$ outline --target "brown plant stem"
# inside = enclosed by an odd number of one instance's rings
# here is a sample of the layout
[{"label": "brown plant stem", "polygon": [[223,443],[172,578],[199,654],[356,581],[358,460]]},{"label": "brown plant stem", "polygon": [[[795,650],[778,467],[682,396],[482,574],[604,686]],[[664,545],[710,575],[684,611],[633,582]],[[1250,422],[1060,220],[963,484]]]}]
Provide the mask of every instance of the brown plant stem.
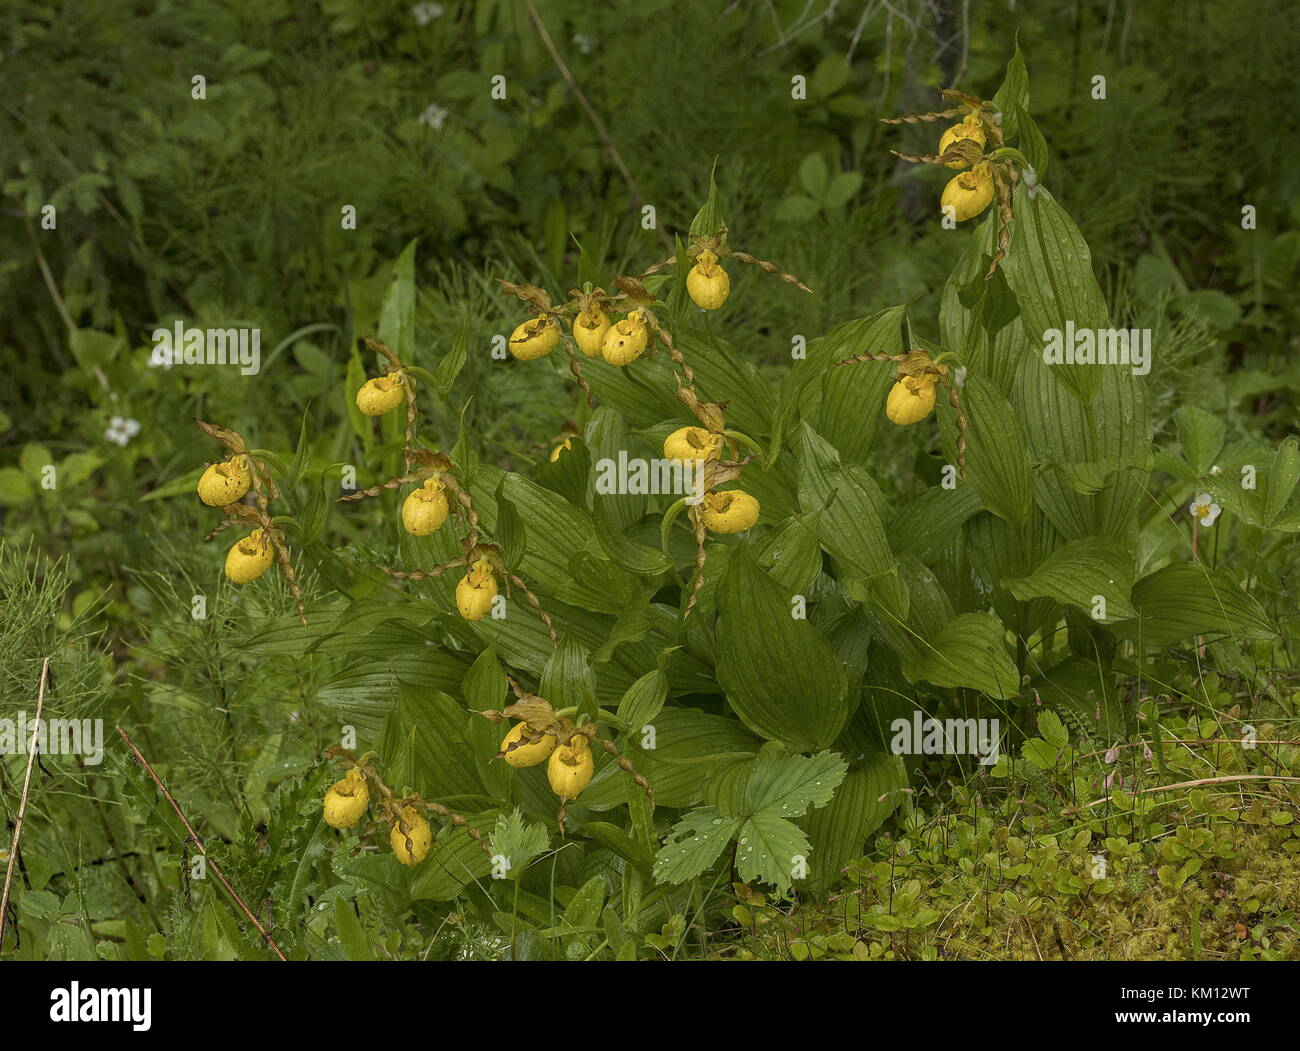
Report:
[{"label": "brown plant stem", "polygon": [[13,875],[17,863],[19,846],[29,796],[32,773],[35,761],[37,740],[48,678],[50,657],[46,656],[43,661],[39,683],[36,709],[20,801],[10,845],[2,894],[0,894],[0,947],[2,947],[7,920]]},{"label": "brown plant stem", "polygon": [[147,760],[122,727],[116,726],[116,730],[138,761],[148,774],[187,830],[189,838],[210,867],[220,883],[280,960],[287,963],[287,958],[269,933],[224,876],[215,860],[209,856],[203,843],[170,793]]}]

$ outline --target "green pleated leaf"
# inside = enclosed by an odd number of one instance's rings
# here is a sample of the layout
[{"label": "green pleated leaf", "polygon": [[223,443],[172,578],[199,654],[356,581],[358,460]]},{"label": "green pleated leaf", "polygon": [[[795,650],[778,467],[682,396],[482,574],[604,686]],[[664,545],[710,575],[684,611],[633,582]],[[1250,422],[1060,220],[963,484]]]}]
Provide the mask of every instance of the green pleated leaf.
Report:
[{"label": "green pleated leaf", "polygon": [[876,484],[864,467],[857,465],[841,466],[833,448],[804,424],[798,499],[805,512],[819,511],[818,532],[821,545],[852,575],[866,578],[892,570],[894,562],[886,537],[883,522],[884,501]]},{"label": "green pleated leaf", "polygon": [[968,613],[956,617],[934,638],[928,640],[921,657],[904,661],[904,669],[909,679],[926,681],[941,687],[967,687],[1000,699],[1010,699],[1019,693],[1019,675],[1006,647],[1003,626],[993,618],[981,613]]},{"label": "green pleated leaf", "polygon": [[558,646],[540,677],[539,693],[557,709],[575,708],[578,715],[596,716],[597,704],[594,675],[589,660],[589,651],[568,631],[560,639]]},{"label": "green pleated leaf", "polygon": [[662,670],[656,669],[647,673],[630,686],[619,703],[616,715],[627,725],[630,732],[636,733],[645,725],[654,721],[662,709],[668,693],[668,678]]},{"label": "green pleated leaf", "polygon": [[1028,109],[1029,97],[1029,77],[1022,53],[1017,42],[1013,57],[1008,63],[1003,82],[992,99],[994,110],[1002,114],[1002,127],[1004,134],[1008,137],[1014,136],[1018,129],[1016,118],[1019,112]]},{"label": "green pleated leaf", "polygon": [[[870,362],[834,368],[837,363],[863,352],[901,354],[905,349],[902,338],[903,307],[893,307],[870,316],[839,325],[825,336],[808,342],[804,349],[804,357],[796,360],[782,383],[771,429],[768,463],[775,463],[794,424],[798,412],[802,410],[812,413],[811,423],[817,430],[823,425],[833,428],[832,443],[842,443],[845,456],[851,460],[862,457],[873,442],[879,423],[879,410],[862,411],[864,406],[882,406],[893,368],[889,362]],[[852,420],[831,419],[819,407],[818,395],[830,397],[840,403],[857,396]],[[856,419],[871,414],[873,421]],[[827,377],[825,388],[819,387],[823,377]]]},{"label": "green pleated leaf", "polygon": [[754,545],[754,554],[759,564],[791,595],[804,593],[822,567],[822,554],[817,531],[799,518],[791,517],[776,528],[764,533]]},{"label": "green pleated leaf", "polygon": [[813,850],[809,865],[810,890],[819,894],[840,877],[840,869],[848,862],[862,857],[866,840],[901,803],[907,782],[906,769],[898,757],[881,751],[867,756],[862,766],[849,772],[838,788],[829,804],[813,811],[799,821],[811,840]]},{"label": "green pleated leaf", "polygon": [[1184,455],[1198,477],[1207,474],[1214,463],[1223,446],[1226,430],[1224,419],[1195,405],[1184,405],[1175,411],[1174,418]]},{"label": "green pleated leaf", "polygon": [[1132,600],[1139,617],[1113,626],[1116,633],[1149,649],[1163,649],[1186,641],[1197,635],[1213,636],[1224,635],[1237,640],[1275,638],[1277,633],[1260,604],[1245,592],[1225,570],[1211,570],[1202,563],[1179,563],[1169,565],[1137,581],[1132,590]]},{"label": "green pleated leaf", "polygon": [[[1053,552],[1028,576],[1003,581],[1015,597],[1022,600],[1044,597],[1081,609],[1102,624],[1137,616],[1129,600],[1134,571],[1132,554],[1120,542],[1106,538],[1094,538],[1070,542]],[[1096,596],[1104,598],[1105,616],[1095,617]]]},{"label": "green pleated leaf", "polygon": [[1276,525],[1290,501],[1300,479],[1300,444],[1294,436],[1290,436],[1281,443],[1273,459],[1267,478],[1264,499],[1264,516],[1269,525]]},{"label": "green pleated leaf", "polygon": [[[1023,523],[1028,517],[1032,486],[1030,462],[1025,440],[1012,407],[991,382],[982,376],[971,373],[961,393],[962,408],[968,419],[967,438],[967,477],[970,484],[978,493],[984,507],[1013,524]],[[943,430],[950,443],[954,432],[950,425]],[[945,404],[945,415],[951,417],[954,411]]]},{"label": "green pleated leaf", "polygon": [[848,680],[829,646],[804,619],[792,618],[790,596],[755,563],[747,545],[741,545],[732,553],[718,596],[717,676],[739,718],[758,735],[785,743],[792,751],[808,751],[826,747],[836,738],[852,713],[853,706],[846,698]]},{"label": "green pleated leaf", "polygon": [[[657,805],[669,807],[685,807],[700,801],[711,770],[720,761],[737,758],[752,758],[763,742],[735,719],[709,715],[694,709],[668,706],[662,709],[650,724],[654,728],[653,747],[642,747],[643,734],[624,736],[619,745],[653,787]],[[599,769],[581,798],[582,804],[594,810],[606,810],[623,804],[627,798],[630,779],[614,762]]]},{"label": "green pleated leaf", "polygon": [[959,486],[953,490],[933,486],[906,504],[892,524],[889,531],[891,547],[900,554],[911,554],[923,560],[932,558],[959,538],[963,524],[982,509],[979,495],[971,486]]},{"label": "green pleated leaf", "polygon": [[[1076,224],[1042,186],[1031,200],[1022,183],[1015,191],[1013,203],[1013,234],[1008,254],[1002,265],[1008,285],[1019,302],[1022,324],[1030,345],[1041,352],[1050,331],[1056,331],[1064,341],[1068,321],[1075,330],[1109,328],[1109,311],[1092,270],[1091,253]],[[1058,379],[1082,404],[1090,404],[1099,390],[1103,370],[1119,366],[1061,363],[1050,366]]]},{"label": "green pleated leaf", "polygon": [[466,734],[467,712],[449,696],[441,691],[426,692],[404,687],[399,690],[397,705],[385,725],[381,752],[385,760],[385,779],[395,788],[408,784],[428,799],[481,795],[484,791],[475,757]]}]

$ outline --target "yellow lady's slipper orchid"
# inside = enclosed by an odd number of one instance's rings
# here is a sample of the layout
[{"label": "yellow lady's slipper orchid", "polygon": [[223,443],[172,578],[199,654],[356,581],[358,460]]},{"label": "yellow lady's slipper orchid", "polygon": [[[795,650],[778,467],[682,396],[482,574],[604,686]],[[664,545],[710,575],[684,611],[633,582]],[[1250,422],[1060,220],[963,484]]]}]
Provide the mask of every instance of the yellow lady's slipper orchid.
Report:
[{"label": "yellow lady's slipper orchid", "polygon": [[369,801],[369,791],[365,776],[360,770],[354,767],[348,770],[345,776],[330,787],[325,796],[323,806],[323,816],[326,823],[337,829],[347,829],[356,824],[365,812]]},{"label": "yellow lady's slipper orchid", "polygon": [[[390,842],[399,862],[410,867],[422,861],[429,852],[432,842],[432,832],[428,822],[415,807],[407,805],[402,809],[402,817],[410,829],[409,833],[403,833],[399,824],[393,823],[390,834]],[[409,851],[407,845],[408,837],[410,842]]]},{"label": "yellow lady's slipper orchid", "polygon": [[485,556],[473,563],[467,574],[458,584],[456,590],[456,602],[459,613],[465,619],[471,621],[481,620],[491,609],[498,592],[497,582],[490,562]]},{"label": "yellow lady's slipper orchid", "polygon": [[549,783],[556,795],[564,799],[575,799],[590,782],[594,771],[594,762],[587,737],[576,733],[567,743],[555,749],[550,756],[547,771]]},{"label": "yellow lady's slipper orchid", "polygon": [[965,221],[981,214],[993,200],[995,189],[994,179],[987,165],[982,163],[951,179],[943,190],[941,204],[944,209],[951,207],[954,220],[958,222]]},{"label": "yellow lady's slipper orchid", "polygon": [[719,534],[732,534],[742,532],[752,527],[759,517],[760,507],[758,500],[746,492],[737,489],[710,493],[705,497],[702,515],[704,525],[711,532]]},{"label": "yellow lady's slipper orchid", "polygon": [[604,336],[612,324],[607,314],[598,307],[594,307],[592,311],[582,311],[572,320],[572,333],[578,349],[587,357],[601,357]]},{"label": "yellow lady's slipper orchid", "polygon": [[399,406],[405,400],[405,385],[400,376],[391,373],[368,381],[358,390],[355,401],[358,408],[366,416],[377,416],[386,414]]},{"label": "yellow lady's slipper orchid", "polygon": [[649,338],[649,328],[641,311],[635,309],[623,319],[609,328],[604,335],[602,346],[602,355],[605,361],[613,365],[624,366],[637,359],[647,347]]},{"label": "yellow lady's slipper orchid", "polygon": [[505,761],[513,767],[522,768],[534,766],[546,760],[556,748],[557,740],[554,734],[547,732],[539,740],[510,749],[511,745],[522,740],[528,732],[528,725],[521,721],[502,740],[499,751],[503,753]]},{"label": "yellow lady's slipper orchid", "polygon": [[225,506],[241,499],[248,491],[252,484],[252,473],[246,456],[241,455],[221,463],[212,464],[205,469],[198,483],[197,490],[203,503],[209,506]]},{"label": "yellow lady's slipper orchid", "polygon": [[[973,114],[966,117],[963,121],[953,125],[943,133],[939,143],[938,154],[942,155],[953,143],[962,139],[969,139],[975,141],[982,149],[986,143],[986,136],[981,119]],[[959,171],[968,166],[960,161],[953,161],[946,164],[948,168]]]},{"label": "yellow lady's slipper orchid", "polygon": [[444,485],[436,477],[425,480],[424,486],[411,492],[404,501],[401,514],[403,527],[407,533],[416,536],[428,536],[441,527],[449,513],[449,504]]},{"label": "yellow lady's slipper orchid", "polygon": [[707,248],[698,255],[696,263],[687,274],[686,285],[689,296],[700,308],[707,310],[717,310],[729,296],[730,282],[728,274],[719,263],[716,254]]},{"label": "yellow lady's slipper orchid", "polygon": [[664,441],[664,455],[666,459],[688,461],[705,461],[716,458],[719,454],[723,443],[723,436],[709,432],[705,428],[694,426],[685,426],[671,433]]},{"label": "yellow lady's slipper orchid", "polygon": [[270,566],[274,559],[274,550],[270,542],[263,544],[263,531],[260,527],[254,529],[249,535],[232,546],[228,552],[224,569],[228,578],[235,583],[240,584],[250,583],[262,575]]},{"label": "yellow lady's slipper orchid", "polygon": [[551,317],[537,317],[524,322],[514,329],[508,344],[511,354],[518,359],[528,361],[539,359],[549,353],[558,342],[560,333],[559,324]]},{"label": "yellow lady's slipper orchid", "polygon": [[937,378],[929,375],[916,377],[907,377],[895,383],[888,394],[886,409],[887,417],[897,425],[906,426],[922,420],[934,409],[936,398]]}]

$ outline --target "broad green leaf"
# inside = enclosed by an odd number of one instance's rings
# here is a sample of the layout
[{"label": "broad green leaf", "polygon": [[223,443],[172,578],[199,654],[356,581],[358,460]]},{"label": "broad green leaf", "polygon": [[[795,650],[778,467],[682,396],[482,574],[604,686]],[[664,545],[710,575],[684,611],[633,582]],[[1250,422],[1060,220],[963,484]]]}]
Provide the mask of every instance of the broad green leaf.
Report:
[{"label": "broad green leaf", "polygon": [[[1025,440],[1013,409],[992,383],[979,374],[971,373],[961,393],[962,410],[967,417],[967,477],[970,484],[978,493],[984,507],[1013,524],[1023,523],[1028,517],[1031,498],[1031,479],[1030,462]],[[950,423],[943,428],[946,446],[950,446],[955,436],[954,426]],[[945,418],[951,420],[956,412],[944,401],[942,409]]]},{"label": "broad green leaf", "polygon": [[594,677],[589,660],[589,651],[570,633],[565,633],[560,640],[559,645],[542,674],[538,692],[557,709],[575,708],[578,715],[595,716],[597,707]]},{"label": "broad green leaf", "polygon": [[755,563],[746,544],[734,550],[723,579],[718,601],[717,654],[717,677],[741,721],[759,735],[782,742],[794,752],[824,748],[834,740],[852,713],[844,671],[825,641],[818,636],[807,620],[792,618],[790,596]]},{"label": "broad green leaf", "polygon": [[414,347],[415,341],[414,324],[416,293],[414,276],[416,239],[412,239],[405,247],[393,266],[393,275],[381,312],[378,327],[378,339],[397,355],[404,363],[414,363]]},{"label": "broad green leaf", "polygon": [[1019,111],[1028,111],[1029,101],[1029,80],[1026,65],[1017,41],[1013,57],[1008,63],[1002,84],[992,99],[994,110],[1002,113],[1002,127],[1004,134],[1008,137],[1014,136],[1018,130],[1016,120]]},{"label": "broad green leaf", "polygon": [[631,733],[635,734],[645,725],[654,721],[662,709],[668,693],[668,678],[662,670],[656,669],[647,673],[630,686],[619,704],[616,714],[626,725]]},{"label": "broad green leaf", "polygon": [[866,757],[862,766],[849,772],[838,788],[829,804],[814,810],[799,821],[811,840],[813,852],[809,860],[809,878],[813,892],[820,893],[839,878],[842,865],[862,856],[865,841],[900,804],[904,797],[901,790],[907,786],[906,768],[898,757],[884,752],[873,752]]},{"label": "broad green leaf", "polygon": [[857,465],[841,466],[829,445],[804,424],[798,499],[805,512],[818,512],[818,533],[821,544],[837,561],[845,572],[855,576],[870,577],[891,570],[894,563],[882,520],[884,502],[877,486],[865,469]]},{"label": "broad green leaf", "polygon": [[[1054,551],[1028,576],[1002,581],[1017,599],[1025,600],[1044,596],[1066,605],[1071,605],[1094,617],[1101,624],[1137,616],[1129,600],[1134,570],[1132,555],[1121,542],[1107,538],[1099,537],[1070,542]],[[1105,613],[1100,617],[1095,616],[1097,596],[1103,597]]]},{"label": "broad green leaf", "polygon": [[508,686],[505,671],[498,658],[495,648],[489,646],[480,653],[464,678],[461,689],[467,707],[475,711],[498,710],[505,706]]},{"label": "broad green leaf", "polygon": [[958,616],[944,628],[937,638],[926,640],[928,644],[919,658],[905,661],[905,670],[909,679],[926,681],[940,687],[968,687],[999,699],[1010,699],[1019,693],[1019,675],[1006,647],[1003,627],[993,618],[981,613],[969,613]]},{"label": "broad green leaf", "polygon": [[1223,446],[1226,428],[1223,419],[1195,405],[1183,405],[1175,411],[1174,416],[1184,455],[1198,477],[1207,474],[1214,463]]},{"label": "broad green leaf", "polygon": [[1225,635],[1237,640],[1275,638],[1277,633],[1260,604],[1242,589],[1224,569],[1212,570],[1201,563],[1180,562],[1171,564],[1137,581],[1132,590],[1131,600],[1138,612],[1137,618],[1114,625],[1113,630],[1122,637],[1137,642],[1146,649],[1164,649],[1186,641],[1197,635]]},{"label": "broad green leaf", "polygon": [[[1022,324],[1030,345],[1042,353],[1052,332],[1064,344],[1068,333],[1086,329],[1100,330],[1110,328],[1109,311],[1092,269],[1091,253],[1076,224],[1043,186],[1031,199],[1022,184],[1015,191],[1013,205],[1014,225],[1010,248],[1002,266],[1008,284],[1019,302]],[[1098,393],[1103,370],[1122,366],[1062,362],[1050,365],[1053,375],[1084,405],[1090,404]]]}]

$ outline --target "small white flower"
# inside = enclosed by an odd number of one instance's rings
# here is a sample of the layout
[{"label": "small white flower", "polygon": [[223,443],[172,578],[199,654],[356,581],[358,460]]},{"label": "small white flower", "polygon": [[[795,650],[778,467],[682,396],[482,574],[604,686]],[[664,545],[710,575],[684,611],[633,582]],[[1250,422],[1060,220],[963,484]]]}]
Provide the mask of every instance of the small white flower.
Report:
[{"label": "small white flower", "polygon": [[426,25],[435,18],[441,17],[445,10],[441,4],[425,1],[412,6],[411,12],[420,26]]},{"label": "small white flower", "polygon": [[1202,527],[1208,527],[1212,526],[1221,512],[1221,508],[1208,493],[1201,493],[1194,498],[1188,512],[1197,519]]},{"label": "small white flower", "polygon": [[583,55],[591,53],[594,45],[592,39],[584,34],[580,33],[576,33],[573,37],[573,43]]},{"label": "small white flower", "polygon": [[1221,474],[1221,467],[1218,465],[1213,465],[1210,470],[1210,475],[1215,476]]},{"label": "small white flower", "polygon": [[417,121],[421,124],[428,125],[434,132],[442,129],[449,111],[435,103],[430,103]]},{"label": "small white flower", "polygon": [[126,446],[135,435],[139,433],[141,426],[139,422],[132,418],[124,418],[114,415],[110,420],[109,425],[104,434],[105,440],[112,442],[121,446]]}]

